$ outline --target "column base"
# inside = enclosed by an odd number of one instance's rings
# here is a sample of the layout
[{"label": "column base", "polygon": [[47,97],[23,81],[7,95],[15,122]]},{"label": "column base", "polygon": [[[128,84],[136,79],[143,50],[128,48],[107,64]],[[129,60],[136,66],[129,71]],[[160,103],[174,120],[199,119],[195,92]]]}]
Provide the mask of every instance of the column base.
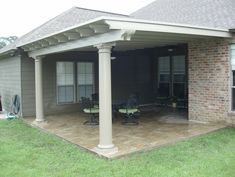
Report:
[{"label": "column base", "polygon": [[118,148],[113,145],[111,146],[113,147],[107,148],[102,148],[98,145],[99,146],[92,149],[95,153],[96,153],[100,155],[102,155],[109,158],[109,157],[113,157],[111,156],[115,154],[118,152]]},{"label": "column base", "polygon": [[37,119],[33,121],[33,125],[46,125],[47,123],[47,121],[45,120],[37,120]]}]

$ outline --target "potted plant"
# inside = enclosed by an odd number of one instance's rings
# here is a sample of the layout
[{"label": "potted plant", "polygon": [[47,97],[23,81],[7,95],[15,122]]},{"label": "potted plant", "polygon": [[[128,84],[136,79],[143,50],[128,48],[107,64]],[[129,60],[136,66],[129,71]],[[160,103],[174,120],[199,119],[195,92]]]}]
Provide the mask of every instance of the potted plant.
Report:
[{"label": "potted plant", "polygon": [[173,96],[171,100],[172,102],[172,107],[175,108],[177,107],[177,97],[175,96]]}]

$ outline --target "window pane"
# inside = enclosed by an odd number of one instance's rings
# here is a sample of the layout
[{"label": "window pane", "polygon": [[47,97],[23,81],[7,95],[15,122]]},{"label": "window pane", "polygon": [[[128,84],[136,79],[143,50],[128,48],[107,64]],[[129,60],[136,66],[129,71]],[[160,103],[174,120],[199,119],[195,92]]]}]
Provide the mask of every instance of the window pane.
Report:
[{"label": "window pane", "polygon": [[65,79],[66,81],[65,76],[66,75],[60,74],[58,75],[57,76],[57,84],[58,86],[62,86],[65,85]]},{"label": "window pane", "polygon": [[158,66],[159,64],[159,83],[169,83],[170,81],[170,58],[168,57],[159,57],[159,58],[158,62],[159,60]]},{"label": "window pane", "polygon": [[66,86],[65,90],[66,94],[66,103],[72,103],[74,100],[74,86]]},{"label": "window pane", "polygon": [[232,109],[234,112],[235,108],[235,88],[232,88]]},{"label": "window pane", "polygon": [[174,83],[184,83],[185,81],[185,75],[183,74],[174,74],[173,78],[174,76],[173,80],[174,78]]},{"label": "window pane", "polygon": [[73,69],[74,71],[73,64],[72,62],[66,62],[65,69],[65,73],[68,74],[73,74]]},{"label": "window pane", "polygon": [[57,80],[57,91],[58,103],[70,103],[74,102],[74,66],[73,62],[57,62],[56,66]]},{"label": "window pane", "polygon": [[87,61],[86,66],[86,73],[93,73],[93,63],[88,63]]},{"label": "window pane", "polygon": [[58,86],[58,90],[57,95],[58,93],[58,102],[61,103],[65,103],[66,101],[66,92],[65,88],[67,87],[63,86]]},{"label": "window pane", "polygon": [[79,100],[83,97],[86,97],[85,88],[85,86],[81,85],[79,86],[78,86]]},{"label": "window pane", "polygon": [[91,95],[93,94],[93,85],[86,85],[86,90],[85,88],[86,96],[86,97],[91,99]]},{"label": "window pane", "polygon": [[232,70],[233,77],[232,75],[233,79],[233,86],[235,86],[235,70],[233,72]]},{"label": "window pane", "polygon": [[185,56],[173,56],[173,82],[181,83],[185,82]]},{"label": "window pane", "polygon": [[[231,58],[232,72],[232,78],[233,76],[232,81],[233,82],[232,85],[235,86],[235,44],[231,45]],[[232,110],[235,111],[235,88],[232,88]]]},{"label": "window pane", "polygon": [[170,75],[168,74],[160,74],[159,81],[159,82],[164,83],[169,83],[170,79]]},{"label": "window pane", "polygon": [[63,62],[57,62],[57,74],[61,74],[65,73],[65,67]]},{"label": "window pane", "polygon": [[232,70],[235,70],[235,44],[233,45],[231,45],[231,60]]},{"label": "window pane", "polygon": [[159,57],[159,61],[158,59],[159,63],[159,72],[162,73],[170,73],[170,58],[168,57]]},{"label": "window pane", "polygon": [[173,56],[173,73],[176,74],[184,74],[185,72],[185,56]]},{"label": "window pane", "polygon": [[77,66],[77,69],[79,74],[83,74],[87,72],[84,71],[86,71],[85,64],[84,62],[79,62]]},{"label": "window pane", "polygon": [[78,91],[77,89],[78,96],[78,100],[80,100],[82,96],[83,97],[91,98],[91,96],[94,92],[94,78],[93,67],[93,63],[91,62],[78,62],[77,64],[78,74],[77,72]]},{"label": "window pane", "polygon": [[93,79],[93,74],[86,74],[86,85],[93,85],[93,81],[94,77]]},{"label": "window pane", "polygon": [[73,85],[74,84],[73,80],[74,82],[73,74],[65,74],[65,85]]},{"label": "window pane", "polygon": [[85,75],[86,74],[78,74],[78,85],[85,85],[85,80],[86,82],[85,77],[86,79]]}]

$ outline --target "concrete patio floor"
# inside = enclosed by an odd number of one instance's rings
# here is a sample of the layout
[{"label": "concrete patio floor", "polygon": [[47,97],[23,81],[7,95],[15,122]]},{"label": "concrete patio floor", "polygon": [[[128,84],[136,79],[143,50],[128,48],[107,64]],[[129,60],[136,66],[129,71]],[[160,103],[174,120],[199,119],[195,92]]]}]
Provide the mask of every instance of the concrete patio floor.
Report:
[{"label": "concrete patio floor", "polygon": [[[145,113],[141,115],[139,121],[139,125],[135,126],[121,125],[122,118],[120,117],[113,121],[113,142],[118,148],[118,152],[115,154],[105,156],[108,158],[113,158],[118,157],[132,153],[136,152],[149,150],[164,145],[172,143],[195,136],[200,135],[226,127],[225,125],[219,124],[205,124],[192,122],[188,121],[186,117],[186,113],[182,112],[175,111],[173,112],[169,111],[159,112],[155,112]],[[76,113],[63,114],[47,116],[47,123],[39,124],[37,126],[49,132],[65,139],[70,142],[75,144],[81,147],[94,152],[94,147],[98,146],[99,140],[99,126],[92,126],[82,125],[88,119],[88,115],[78,112]],[[34,118],[27,118],[25,119],[29,124],[33,124]]]}]

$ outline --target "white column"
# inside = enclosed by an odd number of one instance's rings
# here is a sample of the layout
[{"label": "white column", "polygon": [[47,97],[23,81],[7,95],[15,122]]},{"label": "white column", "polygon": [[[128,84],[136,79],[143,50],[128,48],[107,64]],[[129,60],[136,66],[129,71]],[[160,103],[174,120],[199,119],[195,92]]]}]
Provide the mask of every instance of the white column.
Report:
[{"label": "white column", "polygon": [[113,153],[117,152],[117,149],[112,142],[112,116],[111,85],[111,50],[114,45],[115,44],[108,43],[106,44],[102,44],[95,46],[98,48],[99,58],[99,142],[98,149],[106,151],[108,153]]},{"label": "white column", "polygon": [[35,57],[35,91],[36,107],[36,122],[43,122],[45,121],[44,116],[43,99],[43,83],[42,62],[42,57],[37,57],[39,56]]}]

